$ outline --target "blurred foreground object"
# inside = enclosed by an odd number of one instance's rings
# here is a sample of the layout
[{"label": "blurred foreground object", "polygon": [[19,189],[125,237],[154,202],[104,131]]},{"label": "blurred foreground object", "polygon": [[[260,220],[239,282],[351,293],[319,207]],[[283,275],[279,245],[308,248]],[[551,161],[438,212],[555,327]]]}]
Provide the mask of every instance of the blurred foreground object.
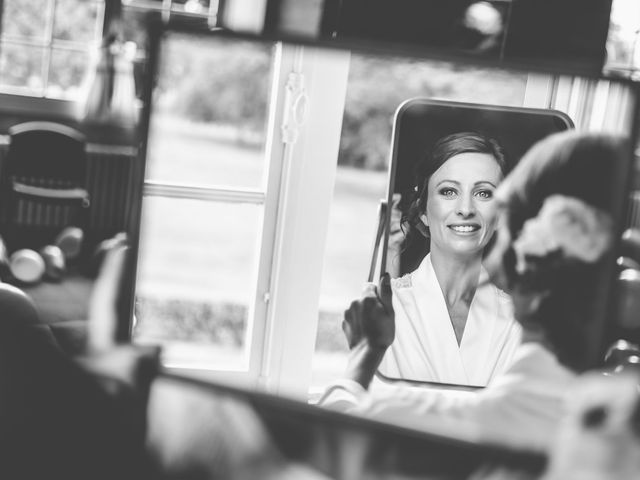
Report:
[{"label": "blurred foreground object", "polygon": [[84,238],[84,233],[82,229],[78,227],[71,226],[64,229],[56,236],[54,244],[60,248],[66,260],[72,260],[76,258],[80,255]]},{"label": "blurred foreground object", "polygon": [[28,295],[18,288],[8,284],[0,283],[0,311],[2,315],[2,322],[9,323],[20,326],[35,325],[39,323],[38,313],[35,305]]},{"label": "blurred foreground object", "polygon": [[39,252],[45,264],[45,275],[48,279],[56,281],[60,280],[65,272],[66,266],[65,256],[60,248],[55,245],[46,245]]},{"label": "blurred foreground object", "polygon": [[105,351],[115,346],[116,334],[118,319],[118,295],[124,272],[128,249],[126,235],[120,235],[115,237],[105,248],[99,274],[95,282],[91,296],[89,307],[88,335],[87,346],[90,352]]},{"label": "blurred foreground object", "polygon": [[12,254],[10,258],[10,269],[13,276],[21,282],[28,284],[38,282],[42,277],[45,271],[45,263],[41,256],[36,252],[30,249],[20,249]]},{"label": "blurred foreground object", "polygon": [[624,480],[640,478],[640,446],[639,425],[640,401],[637,375],[624,375],[609,377],[596,374],[587,374],[581,378],[572,391],[569,400],[569,410],[556,441],[548,471],[543,480]]},{"label": "blurred foreground object", "polygon": [[620,252],[621,256],[617,261],[621,269],[618,274],[616,285],[616,337],[625,339],[636,344],[640,342],[640,230],[633,228],[623,232]]},{"label": "blurred foreground object", "polygon": [[24,292],[13,286],[0,283],[0,392],[0,478],[14,479],[141,480],[152,478],[145,448],[146,428],[146,412],[150,386],[159,368],[159,348],[152,346],[141,347],[128,345],[116,347],[113,335],[109,329],[115,308],[111,303],[115,297],[112,293],[118,286],[124,250],[123,246],[108,253],[100,275],[92,312],[100,312],[98,318],[89,318],[91,349],[82,356],[72,357],[62,350],[49,330],[49,326],[41,322],[33,302]]}]

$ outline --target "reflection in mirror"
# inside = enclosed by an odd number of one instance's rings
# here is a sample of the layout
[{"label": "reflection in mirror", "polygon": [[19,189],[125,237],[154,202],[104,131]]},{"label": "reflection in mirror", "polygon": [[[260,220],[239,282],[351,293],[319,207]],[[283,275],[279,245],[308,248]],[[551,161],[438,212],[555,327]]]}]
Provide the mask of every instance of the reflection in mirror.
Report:
[{"label": "reflection in mirror", "polygon": [[[403,241],[406,232],[397,229],[403,210],[389,209],[389,227],[376,228],[375,219],[385,183],[389,182],[387,203],[393,206],[398,194],[405,194],[405,210],[416,186],[414,165],[424,158],[433,142],[448,133],[471,130],[487,133],[502,145],[509,162],[513,165],[535,141],[551,133],[575,126],[580,131],[600,131],[629,134],[633,104],[632,90],[628,86],[576,77],[539,75],[451,65],[443,62],[418,62],[353,53],[345,109],[342,141],[325,262],[318,340],[314,362],[314,385],[322,385],[345,368],[347,355],[341,332],[333,327],[341,322],[342,312],[361,293],[363,276],[372,258],[354,246],[348,253],[349,263],[338,253],[346,248],[344,238],[364,237],[361,244],[376,238],[376,229],[404,242],[399,248],[389,252],[380,244],[374,266],[378,270],[369,278],[376,282],[381,271],[388,271],[397,278],[415,269],[427,252],[428,242],[420,233],[410,245]],[[341,211],[350,211],[350,199],[354,192],[352,171],[346,165],[345,159],[355,149],[354,158],[370,161],[387,156],[402,159],[390,169],[391,177],[371,167],[360,173],[361,182],[368,188],[368,218],[361,215],[363,206],[355,208],[347,221],[342,221]],[[405,380],[485,385],[500,359],[500,352],[492,352],[495,362],[484,364],[484,354],[469,359],[474,369],[487,374],[482,381],[451,381],[452,377],[432,377],[425,373],[426,365],[412,365]],[[406,103],[399,116],[407,125],[392,132],[391,121],[395,111],[406,99],[423,96],[422,92],[443,100],[415,99]],[[447,365],[461,365],[458,343],[451,324],[449,330],[453,360],[446,361]],[[394,346],[391,350],[400,350],[425,359],[424,344],[411,337],[415,350]],[[381,372],[389,377],[400,377],[397,365],[393,369],[385,359]],[[362,146],[358,151],[349,139],[349,128],[358,131]],[[367,119],[354,128],[353,116],[365,111],[369,112]],[[437,296],[449,324],[449,314],[442,295]],[[430,125],[419,122],[421,117],[433,113],[434,117]],[[412,74],[401,75],[402,68],[412,68]],[[356,274],[351,266],[360,261]],[[406,332],[396,330],[397,339]],[[375,134],[370,134],[374,126],[379,126]],[[373,144],[384,144],[374,151]],[[508,344],[504,335],[499,342]],[[497,300],[505,297],[497,291]],[[419,329],[428,329],[426,321]],[[411,79],[398,82],[397,78]],[[385,268],[378,267],[383,260]]]},{"label": "reflection in mirror", "polygon": [[[453,106],[453,121],[440,112],[433,121],[437,132],[417,122],[412,135],[420,142],[407,161],[418,162],[438,138],[454,132],[475,131],[495,140],[510,163],[516,163],[534,141],[573,126],[579,132],[613,132],[629,136],[635,99],[628,85],[569,76],[553,76],[405,57],[384,56],[352,51],[349,58],[328,50],[290,45],[271,46],[221,33],[194,34],[170,30],[161,37],[161,55],[152,106],[137,291],[139,308],[153,292],[162,306],[138,310],[135,341],[159,341],[176,353],[174,366],[202,365],[210,369],[255,376],[269,386],[272,375],[306,370],[302,358],[312,346],[291,335],[289,328],[305,328],[317,337],[310,385],[304,376],[296,377],[297,386],[317,400],[326,386],[343,377],[350,353],[341,325],[345,309],[361,292],[371,265],[371,245],[376,235],[376,211],[382,198],[393,201],[388,159],[393,158],[395,134],[412,131],[393,127],[394,112],[408,99],[420,98],[404,105],[408,114],[443,105]],[[533,413],[557,403],[559,379],[573,378],[573,370],[595,365],[607,306],[609,277],[605,269],[592,313],[595,327],[585,332],[587,357],[545,380],[543,371],[538,379],[550,388]],[[324,199],[307,195],[321,178],[298,180],[317,164],[336,172],[332,211],[327,216],[328,225],[281,239],[282,226],[307,220],[312,207]],[[475,163],[463,163],[461,184],[479,200],[495,199],[504,183],[496,153],[468,152],[482,164],[482,188],[476,189],[477,178],[468,182],[466,175],[475,171]],[[317,109],[329,104],[343,121],[339,147],[332,161],[310,162],[314,152],[303,148],[336,125],[323,121]],[[327,234],[324,263],[316,270],[313,257],[299,270],[279,263],[285,255],[307,249],[310,241]],[[479,224],[456,226],[465,243],[479,229],[484,231],[475,251],[482,250],[493,221],[490,212]],[[452,350],[463,345],[471,329],[455,329],[450,317],[463,315],[448,310],[443,298],[441,311],[450,325]],[[506,132],[496,129],[503,110],[523,119],[506,121]],[[269,114],[252,110],[260,97],[271,98]],[[275,215],[267,206],[276,191],[280,210],[294,217]],[[457,387],[485,385],[490,374],[482,380],[456,379]],[[491,371],[482,352],[469,359],[481,370]],[[484,281],[495,293],[487,302],[509,302],[508,297]],[[297,109],[286,110],[287,99],[294,105],[307,104],[307,119]],[[283,371],[269,370],[281,357],[298,360],[280,366]],[[265,251],[266,237],[276,231],[275,249]],[[580,177],[578,166],[565,181],[570,188]],[[297,310],[280,306],[293,298],[304,306]],[[311,296],[319,276],[323,267],[319,298]],[[477,341],[486,343],[484,328],[476,328]],[[624,184],[619,175],[604,187]],[[326,85],[344,87],[333,95]],[[291,295],[302,284],[305,296]],[[382,387],[380,379],[373,380],[372,391]],[[292,117],[299,127],[294,133],[289,128]],[[187,73],[171,77],[173,67]],[[429,391],[434,385],[420,385],[417,390]],[[276,154],[263,164],[265,152]],[[332,75],[313,77],[324,69]],[[450,240],[440,242],[442,248],[450,248]],[[415,181],[403,186],[413,192]],[[164,130],[159,120],[172,122]],[[449,187],[442,202],[456,189]],[[190,59],[200,51],[201,62]],[[240,167],[244,176],[230,174]],[[278,250],[278,241],[291,248]],[[258,135],[266,123],[267,135]],[[610,208],[616,218],[619,205]],[[207,57],[215,60],[204,69]],[[432,334],[425,320],[424,331]],[[240,48],[252,54],[239,55]],[[622,196],[625,188],[614,189]]]},{"label": "reflection in mirror", "polygon": [[414,99],[401,104],[395,116],[389,190],[392,194],[388,245],[384,270],[397,279],[392,281],[396,327],[396,336],[377,373],[385,380],[399,379],[483,386],[499,375],[510,365],[521,335],[519,325],[515,322],[508,295],[488,282],[486,270],[482,266],[482,257],[495,231],[495,189],[521,156],[537,141],[552,133],[573,127],[571,121],[565,114],[548,110],[505,107]]},{"label": "reflection in mirror", "polygon": [[[353,302],[345,314],[344,330],[352,348],[343,381],[334,383],[320,400],[323,405],[387,417],[403,422],[428,422],[428,417],[455,419],[480,430],[490,438],[507,437],[515,444],[541,450],[553,439],[564,413],[563,400],[581,371],[603,365],[605,332],[615,321],[607,313],[613,311],[610,292],[615,263],[615,248],[625,191],[619,187],[628,175],[630,152],[628,138],[608,134],[567,131],[549,135],[529,149],[514,169],[494,191],[497,224],[494,242],[484,259],[489,278],[511,295],[514,316],[522,328],[522,342],[515,347],[512,363],[492,379],[484,390],[453,399],[431,389],[405,385],[383,391],[372,382],[375,372],[394,341],[394,331],[404,327],[396,308],[400,302],[406,313],[412,314],[430,286],[421,279],[423,264],[401,285],[394,285],[385,274],[378,287],[368,286],[360,300]],[[432,175],[437,180],[446,175],[447,189],[464,193],[468,182],[463,172],[453,168],[465,163],[468,176],[480,170],[469,163],[469,157],[452,157]],[[438,199],[439,190],[436,183],[436,209],[426,204],[426,218],[436,220],[441,201],[463,203],[459,210],[474,220],[487,211],[481,207],[475,212],[457,197]],[[444,250],[433,228],[451,228],[436,221],[429,224],[432,241],[433,277],[438,280],[436,257]],[[497,317],[484,316],[483,333],[494,333]],[[449,239],[449,248],[468,246],[473,237]],[[416,344],[423,332],[413,329],[405,338]],[[417,291],[411,299],[403,298],[406,287]],[[456,328],[456,319],[449,308],[449,327]],[[439,335],[438,328],[424,332],[428,336]],[[460,174],[458,183],[451,182],[452,172]],[[466,280],[458,268],[456,281]],[[438,293],[446,294],[447,284]],[[488,360],[476,357],[476,363]],[[467,322],[475,320],[469,313]],[[426,202],[435,200],[430,194]]]}]

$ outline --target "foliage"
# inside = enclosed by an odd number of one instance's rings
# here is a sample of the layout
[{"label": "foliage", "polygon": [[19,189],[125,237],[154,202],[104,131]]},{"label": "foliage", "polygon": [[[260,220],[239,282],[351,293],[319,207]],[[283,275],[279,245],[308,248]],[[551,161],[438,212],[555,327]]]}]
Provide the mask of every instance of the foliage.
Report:
[{"label": "foliage", "polygon": [[[211,303],[179,299],[163,299],[137,296],[136,317],[138,321],[135,336],[177,341],[187,341],[201,343],[210,343],[222,346],[239,348],[243,346],[247,317],[247,307],[239,304],[223,302]],[[342,319],[341,313],[320,311],[319,316],[316,350],[329,352],[347,352],[347,345],[340,327]]]},{"label": "foliage", "polygon": [[232,303],[208,303],[177,299],[163,299],[138,296],[136,304],[136,317],[138,321],[136,328],[136,334],[142,336],[180,341],[179,340],[211,343],[228,346],[239,347],[243,344],[247,313],[246,306]]},{"label": "foliage", "polygon": [[520,105],[525,75],[494,70],[475,68],[461,68],[451,63],[410,59],[392,59],[361,55],[352,55],[349,82],[345,108],[339,157],[339,164],[378,170],[387,169],[392,137],[392,127],[396,109],[407,99],[418,97],[449,99],[470,102]]},{"label": "foliage", "polygon": [[[386,169],[389,153],[394,112],[403,101],[415,97],[445,98],[467,101],[513,105],[521,104],[526,75],[476,68],[461,68],[449,63],[401,58],[392,59],[366,55],[352,54],[338,163],[362,168],[380,170]],[[186,39],[174,41],[166,54],[159,90],[163,93],[164,105],[172,111],[194,121],[218,123],[256,131],[264,128],[267,107],[271,54],[268,46],[249,42],[227,41],[221,39],[216,43]]]},{"label": "foliage", "polygon": [[174,41],[166,51],[163,64],[165,68],[161,75],[162,83],[158,85],[161,94],[164,93],[164,102],[171,111],[195,121],[224,124],[254,131],[264,129],[269,95],[271,59],[270,46],[248,42],[232,42],[221,38],[214,42],[199,42],[192,39]]}]

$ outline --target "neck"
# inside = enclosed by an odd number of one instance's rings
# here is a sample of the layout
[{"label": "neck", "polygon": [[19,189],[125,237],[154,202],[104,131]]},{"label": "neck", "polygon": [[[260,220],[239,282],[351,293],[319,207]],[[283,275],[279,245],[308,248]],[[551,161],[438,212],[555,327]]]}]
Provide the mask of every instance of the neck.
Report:
[{"label": "neck", "polygon": [[464,300],[470,302],[476,290],[480,273],[481,265],[481,255],[459,256],[453,256],[448,254],[444,254],[436,248],[431,250],[431,260],[433,268],[447,303],[451,305],[460,300]]},{"label": "neck", "polygon": [[[538,344],[540,345],[553,354],[557,359],[558,353],[552,344],[548,341],[547,337],[541,329],[532,329],[528,327],[523,327],[522,332],[521,343],[524,344],[530,343],[531,344]],[[564,366],[573,370],[574,369],[563,363]]]}]

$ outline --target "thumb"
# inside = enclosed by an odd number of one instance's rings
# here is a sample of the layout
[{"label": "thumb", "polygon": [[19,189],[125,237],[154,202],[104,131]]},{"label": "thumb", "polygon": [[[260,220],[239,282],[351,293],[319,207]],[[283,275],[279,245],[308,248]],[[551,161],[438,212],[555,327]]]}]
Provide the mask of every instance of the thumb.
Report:
[{"label": "thumb", "polygon": [[380,279],[379,289],[380,295],[380,299],[384,306],[389,308],[392,304],[392,291],[389,272],[385,272]]}]

